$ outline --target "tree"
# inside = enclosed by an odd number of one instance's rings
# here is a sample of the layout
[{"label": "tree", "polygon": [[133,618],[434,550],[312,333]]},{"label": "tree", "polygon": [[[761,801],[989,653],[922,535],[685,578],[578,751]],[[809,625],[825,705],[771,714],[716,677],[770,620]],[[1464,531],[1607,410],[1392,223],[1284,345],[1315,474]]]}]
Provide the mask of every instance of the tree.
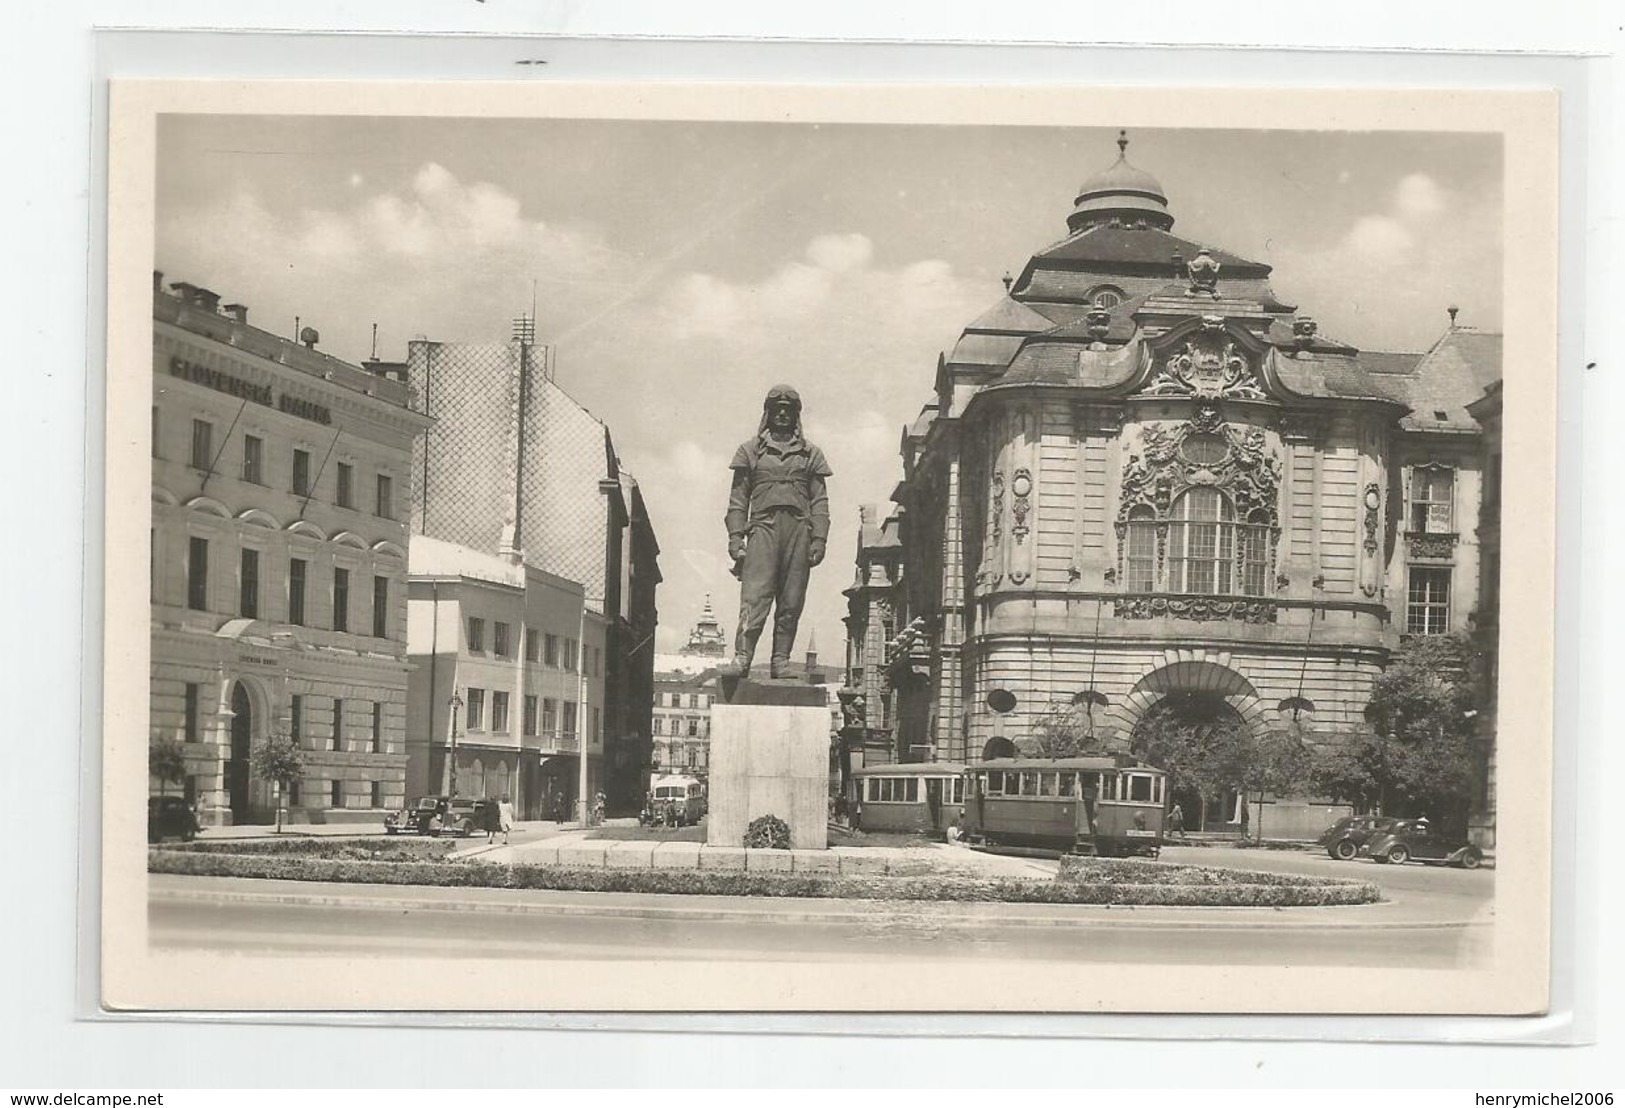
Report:
[{"label": "tree", "polygon": [[1039,758],[1062,758],[1079,756],[1091,749],[1086,720],[1082,718],[1082,709],[1072,705],[1059,704],[1054,706],[1036,723],[1030,736],[1019,744],[1024,755]]},{"label": "tree", "polygon": [[1230,790],[1244,790],[1250,782],[1253,754],[1245,725],[1234,709],[1218,696],[1175,692],[1162,699],[1145,714],[1135,729],[1132,750],[1135,755],[1169,774],[1169,792],[1185,786],[1196,790],[1201,799],[1198,827],[1205,824],[1207,799]]},{"label": "tree", "polygon": [[1475,706],[1476,650],[1465,635],[1407,637],[1375,682],[1365,715],[1369,727],[1320,757],[1313,773],[1318,786],[1333,796],[1375,804],[1387,814],[1428,815],[1451,823],[1465,819],[1473,781],[1472,711]]},{"label": "tree", "polygon": [[276,830],[279,834],[282,828],[284,800],[292,784],[301,778],[303,767],[303,752],[297,741],[285,733],[270,734],[250,752],[250,764],[255,774],[277,785]]},{"label": "tree", "polygon": [[149,746],[149,775],[160,782],[160,795],[166,795],[168,782],[184,785],[186,773],[185,746],[175,738],[157,737],[152,740]]}]

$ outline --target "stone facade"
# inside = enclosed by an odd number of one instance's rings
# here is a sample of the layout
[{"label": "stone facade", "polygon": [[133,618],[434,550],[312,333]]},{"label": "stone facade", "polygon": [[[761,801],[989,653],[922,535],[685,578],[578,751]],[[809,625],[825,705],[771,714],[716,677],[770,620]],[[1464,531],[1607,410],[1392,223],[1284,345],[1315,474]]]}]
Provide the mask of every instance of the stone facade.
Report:
[{"label": "stone facade", "polygon": [[1221,702],[1252,729],[1298,724],[1316,741],[1332,742],[1360,726],[1373,681],[1402,634],[1469,630],[1480,587],[1479,504],[1484,495],[1482,429],[1466,408],[1500,372],[1500,337],[1454,326],[1426,353],[1367,353],[1321,334],[1313,319],[1276,298],[1267,266],[1175,237],[1162,186],[1123,159],[1081,189],[1066,239],[1034,256],[1000,302],[969,326],[937,367],[934,393],[902,436],[902,477],[889,510],[864,509],[850,601],[846,749],[902,760],[976,761],[1005,741],[1022,743],[1054,709],[1076,707],[1099,746],[1128,746],[1145,713],[1172,695]]},{"label": "stone facade", "polygon": [[579,796],[579,754],[586,745],[589,799],[601,787],[604,741],[605,619],[586,610],[582,585],[516,562],[419,535],[411,547],[407,652],[413,667],[410,685],[407,783],[409,796],[453,791],[447,769],[455,744],[456,794],[509,800],[521,819],[570,819]]},{"label": "stone facade", "polygon": [[293,736],[304,749],[304,774],[286,799],[294,822],[376,819],[403,802],[405,789],[407,531],[403,496],[413,442],[430,422],[413,410],[403,381],[325,355],[249,325],[243,305],[220,306],[217,294],[180,282],[166,289],[155,273],[152,439],[151,734],[184,743],[187,773],[183,788],[208,824],[271,822],[276,804],[275,787],[252,774],[249,750],[272,735]]},{"label": "stone facade", "polygon": [[481,551],[516,554],[522,561],[584,586],[587,609],[604,620],[605,789],[611,813],[633,814],[641,804],[651,760],[650,727],[659,548],[637,482],[621,467],[608,427],[575,401],[551,378],[548,348],[519,338],[507,343],[412,342],[403,370],[424,412],[436,418],[436,427],[418,444],[412,460],[410,518],[413,531]]}]

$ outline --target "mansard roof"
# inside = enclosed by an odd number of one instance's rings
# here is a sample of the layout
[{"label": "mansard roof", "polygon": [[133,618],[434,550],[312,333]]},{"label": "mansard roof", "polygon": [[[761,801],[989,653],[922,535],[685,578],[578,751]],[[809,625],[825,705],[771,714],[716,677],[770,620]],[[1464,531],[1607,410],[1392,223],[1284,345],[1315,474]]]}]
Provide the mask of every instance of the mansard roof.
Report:
[{"label": "mansard roof", "polygon": [[[1502,334],[1454,326],[1423,355],[1375,354],[1382,368],[1372,375],[1388,397],[1412,409],[1401,421],[1402,429],[1427,432],[1458,432],[1478,430],[1479,425],[1467,408],[1482,396],[1487,388],[1502,377]],[[1406,358],[1413,360],[1408,368],[1403,365]],[[1371,356],[1361,354],[1362,361]]]}]

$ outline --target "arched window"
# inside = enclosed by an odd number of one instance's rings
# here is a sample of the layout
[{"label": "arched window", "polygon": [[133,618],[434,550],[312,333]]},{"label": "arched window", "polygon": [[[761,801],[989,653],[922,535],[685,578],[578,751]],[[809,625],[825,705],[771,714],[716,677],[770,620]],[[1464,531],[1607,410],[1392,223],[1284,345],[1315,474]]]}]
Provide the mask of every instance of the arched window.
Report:
[{"label": "arched window", "polygon": [[1125,297],[1122,290],[1114,286],[1104,285],[1092,289],[1088,295],[1092,306],[1105,309],[1109,311],[1122,303]]},{"label": "arched window", "polygon": [[1267,584],[1268,547],[1270,539],[1270,530],[1267,515],[1262,509],[1255,509],[1249,516],[1247,524],[1241,527],[1239,539],[1241,571],[1241,592],[1246,595],[1261,596],[1266,594]]},{"label": "arched window", "polygon": [[1169,534],[1169,576],[1171,592],[1226,595],[1235,591],[1235,530],[1233,509],[1227,497],[1214,488],[1192,488],[1179,497],[1172,506]]},{"label": "arched window", "polygon": [[1153,510],[1143,505],[1133,509],[1130,514],[1126,533],[1125,586],[1130,592],[1148,592],[1155,589],[1156,549],[1156,527]]}]

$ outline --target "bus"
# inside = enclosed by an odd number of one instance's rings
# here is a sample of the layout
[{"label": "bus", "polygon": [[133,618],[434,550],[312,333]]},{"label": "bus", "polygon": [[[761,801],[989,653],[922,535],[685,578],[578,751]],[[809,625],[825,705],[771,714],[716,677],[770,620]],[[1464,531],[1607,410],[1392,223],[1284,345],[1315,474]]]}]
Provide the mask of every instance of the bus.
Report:
[{"label": "bus", "polygon": [[697,824],[706,813],[707,806],[705,786],[696,778],[682,775],[655,776],[651,782],[649,814],[655,822],[659,822],[667,804],[674,805],[677,822],[681,825]]},{"label": "bus", "polygon": [[867,766],[853,771],[860,829],[864,831],[889,831],[943,834],[959,819],[962,810],[965,766],[957,763],[927,762]]},{"label": "bus", "polygon": [[1013,845],[1048,847],[1070,852],[1105,856],[1158,855],[1163,841],[1167,783],[1165,772],[1127,756],[1097,755],[1054,759],[1032,758],[1000,759],[967,765],[965,772],[963,836],[973,845]]}]

